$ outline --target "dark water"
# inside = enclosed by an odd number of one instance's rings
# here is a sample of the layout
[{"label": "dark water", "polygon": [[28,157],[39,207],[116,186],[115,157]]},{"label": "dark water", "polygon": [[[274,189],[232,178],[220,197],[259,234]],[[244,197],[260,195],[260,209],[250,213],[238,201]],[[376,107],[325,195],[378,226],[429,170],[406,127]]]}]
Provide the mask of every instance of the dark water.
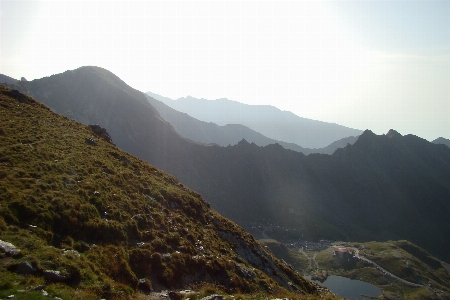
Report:
[{"label": "dark water", "polygon": [[[368,299],[360,295],[373,296],[377,296],[381,295],[381,289],[369,283],[357,280],[350,279],[344,277],[331,275],[323,283],[316,281],[312,281],[326,287],[333,293],[341,297],[349,299]],[[305,277],[311,280],[309,275]]]}]

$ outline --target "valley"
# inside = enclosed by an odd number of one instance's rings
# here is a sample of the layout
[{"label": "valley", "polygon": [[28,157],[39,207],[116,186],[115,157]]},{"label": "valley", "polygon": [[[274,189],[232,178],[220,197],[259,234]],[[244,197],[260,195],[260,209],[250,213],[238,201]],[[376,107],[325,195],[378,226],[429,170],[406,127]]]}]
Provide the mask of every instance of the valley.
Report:
[{"label": "valley", "polygon": [[450,300],[450,0],[374,0],[128,1],[22,1],[0,0],[0,300]]},{"label": "valley", "polygon": [[450,273],[448,264],[433,257],[415,245],[407,241],[369,242],[361,243],[334,241],[286,241],[282,243],[272,239],[264,239],[258,241],[272,250],[276,255],[292,265],[298,271],[319,284],[324,284],[334,292],[332,286],[327,286],[327,278],[331,276],[339,276],[352,279],[357,279],[372,284],[382,290],[382,296],[375,299],[450,299]]},{"label": "valley", "polygon": [[[140,187],[131,194],[143,195],[152,201],[158,199],[166,201],[150,222],[157,225],[160,217],[167,221],[152,236],[163,236],[165,230],[180,227],[170,225],[174,218],[165,219],[166,211],[178,207],[169,200],[180,189],[205,201],[202,207],[208,207],[235,222],[256,239],[277,239],[276,247],[270,249],[274,255],[290,264],[303,275],[317,273],[355,278],[371,283],[381,288],[386,299],[416,298],[421,299],[446,299],[449,284],[446,264],[439,261],[449,261],[450,209],[450,149],[444,145],[430,142],[413,135],[401,135],[393,129],[379,136],[366,129],[355,141],[338,148],[331,154],[306,154],[286,149],[278,144],[259,146],[242,138],[237,144],[222,147],[193,141],[181,136],[149,102],[143,93],[133,89],[109,71],[95,67],[84,67],[37,80],[13,83],[11,87],[32,96],[55,112],[87,125],[98,124],[107,130],[114,143],[123,152],[110,154],[123,165],[119,171],[111,172],[110,164],[94,158],[97,165],[91,170],[102,170],[100,177],[113,178],[125,171],[119,182],[137,179],[142,169],[124,154],[132,154],[157,168],[167,184],[177,186],[154,192],[144,184],[134,181]],[[122,237],[137,236],[133,226],[127,218],[123,219],[125,205],[111,209],[99,205],[99,215],[104,222],[115,221],[107,216],[118,218],[110,230],[116,230]],[[359,259],[340,262],[330,254],[334,244],[359,252]],[[193,248],[183,245],[199,254],[190,253],[190,258],[198,258],[204,245],[191,240]],[[159,274],[154,277],[155,286],[163,286],[165,275]],[[85,183],[85,177],[64,177],[69,187],[74,179]],[[14,215],[22,210],[12,206],[10,221],[20,218]],[[399,262],[400,258],[415,262],[409,269]],[[24,151],[21,139],[13,142],[19,151]],[[375,256],[363,256],[364,249],[373,249]],[[103,199],[104,192],[89,185],[89,193],[98,191]],[[440,292],[433,293],[429,288],[428,281]],[[52,157],[54,163],[63,162],[62,157]],[[402,280],[422,286],[402,285]],[[387,278],[374,263],[391,275]],[[137,199],[121,194],[131,203]],[[348,242],[336,244],[336,241],[361,241],[357,243]],[[137,211],[130,213],[130,217],[142,214]],[[63,187],[47,182],[54,189]],[[77,136],[72,131],[62,136]],[[61,145],[56,153],[65,153]],[[115,191],[107,182],[101,184]],[[17,175],[20,180],[35,182]],[[211,219],[205,220],[205,225],[211,225]],[[52,133],[55,138],[62,134]],[[35,146],[33,141],[25,143]]]}]

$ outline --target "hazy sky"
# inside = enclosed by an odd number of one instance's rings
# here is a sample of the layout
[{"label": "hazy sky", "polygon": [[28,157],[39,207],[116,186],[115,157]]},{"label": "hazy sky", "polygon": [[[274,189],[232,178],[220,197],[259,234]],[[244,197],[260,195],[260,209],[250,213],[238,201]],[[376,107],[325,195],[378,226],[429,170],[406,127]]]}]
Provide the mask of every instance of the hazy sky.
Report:
[{"label": "hazy sky", "polygon": [[94,2],[82,1],[70,2],[10,1],[0,0],[0,73],[16,78],[24,77],[31,80],[87,65],[94,65],[110,70],[131,86],[143,92],[151,91],[174,99],[187,96],[210,99],[225,98],[249,104],[270,104],[303,117],[341,124],[352,128],[369,129],[378,134],[385,133],[392,127],[403,134],[411,133],[430,140],[442,136],[450,139],[450,1],[294,1],[288,2],[272,1],[136,2]]}]

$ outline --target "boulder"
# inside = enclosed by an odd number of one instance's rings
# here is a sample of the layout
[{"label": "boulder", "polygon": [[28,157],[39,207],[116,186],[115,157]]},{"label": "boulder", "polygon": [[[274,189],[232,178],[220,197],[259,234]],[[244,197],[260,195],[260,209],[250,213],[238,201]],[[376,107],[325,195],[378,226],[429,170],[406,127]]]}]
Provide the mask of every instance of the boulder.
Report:
[{"label": "boulder", "polygon": [[213,295],[207,296],[201,299],[202,300],[222,300],[225,298],[222,295],[214,294]]},{"label": "boulder", "polygon": [[19,249],[12,244],[4,241],[0,240],[0,251],[4,252],[5,253],[10,256],[15,256],[19,254],[20,253],[20,249]]},{"label": "boulder", "polygon": [[78,257],[78,258],[80,257],[80,253],[78,251],[74,250],[64,250],[63,253],[64,256],[74,257]]},{"label": "boulder", "polygon": [[67,280],[67,277],[63,275],[60,274],[60,271],[50,270],[45,270],[43,273],[44,279],[48,282],[54,282],[52,283],[61,282]]},{"label": "boulder", "polygon": [[25,261],[18,264],[17,264],[15,268],[17,273],[20,274],[26,275],[27,274],[32,274],[36,273],[36,269],[32,267],[30,263],[26,261]]},{"label": "boulder", "polygon": [[85,142],[90,145],[97,146],[97,142],[93,139],[91,138],[87,138],[86,137]]},{"label": "boulder", "polygon": [[256,273],[251,270],[240,265],[238,265],[238,272],[239,272],[241,276],[252,279],[256,277]]}]

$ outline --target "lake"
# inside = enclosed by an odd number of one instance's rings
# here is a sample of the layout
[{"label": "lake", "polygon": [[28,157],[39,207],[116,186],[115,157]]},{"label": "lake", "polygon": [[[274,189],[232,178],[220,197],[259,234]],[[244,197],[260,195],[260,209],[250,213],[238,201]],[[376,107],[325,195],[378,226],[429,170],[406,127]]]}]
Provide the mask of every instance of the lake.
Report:
[{"label": "lake", "polygon": [[[381,295],[382,291],[377,287],[369,283],[357,280],[355,280],[339,276],[331,275],[323,283],[316,281],[312,280],[312,281],[328,288],[332,293],[336,294],[341,297],[349,299],[368,299],[360,295],[377,296]],[[311,276],[304,276],[310,280]]]}]

